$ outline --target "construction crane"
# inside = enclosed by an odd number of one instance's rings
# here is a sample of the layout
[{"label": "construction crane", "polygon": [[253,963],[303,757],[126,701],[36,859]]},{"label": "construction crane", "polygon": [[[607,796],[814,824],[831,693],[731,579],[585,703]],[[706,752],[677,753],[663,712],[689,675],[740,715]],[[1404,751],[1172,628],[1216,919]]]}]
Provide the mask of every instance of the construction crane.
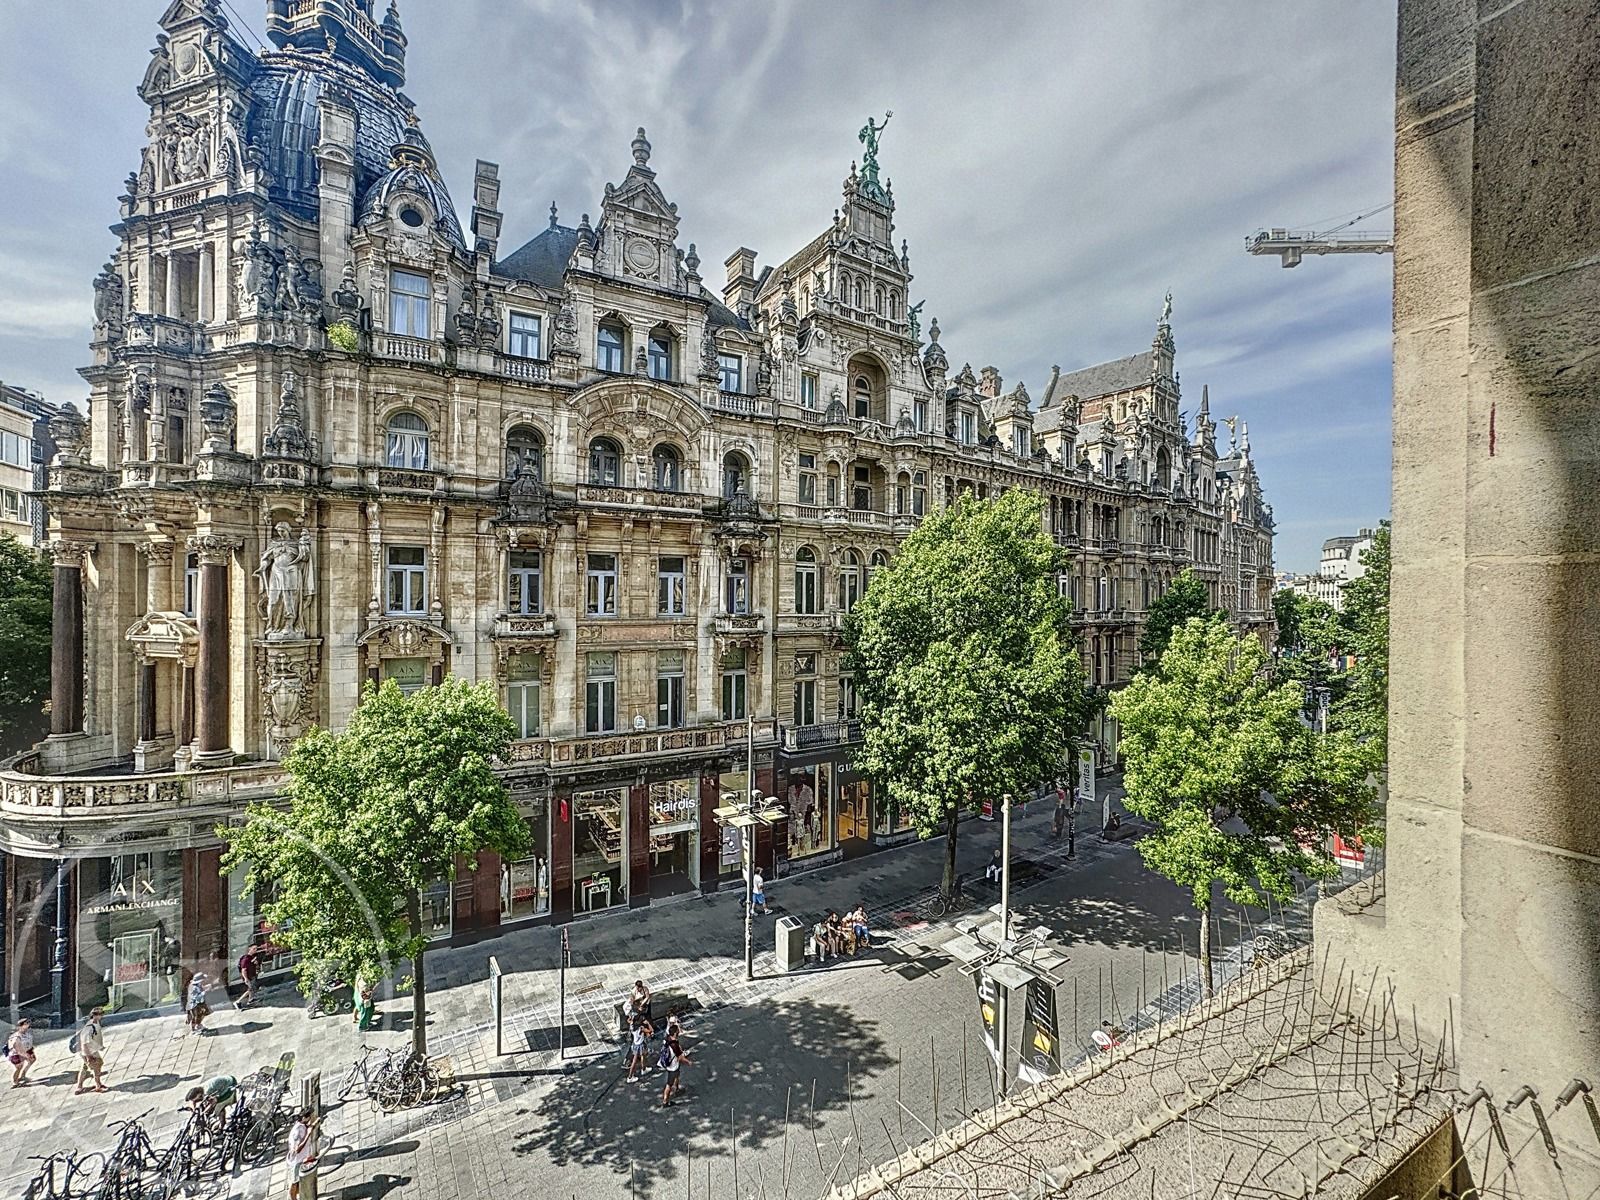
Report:
[{"label": "construction crane", "polygon": [[1349,254],[1384,254],[1394,252],[1394,235],[1392,231],[1371,232],[1365,231],[1333,236],[1376,214],[1393,208],[1392,201],[1331,228],[1321,231],[1293,230],[1278,228],[1261,230],[1245,239],[1245,247],[1248,253],[1255,255],[1278,255],[1284,268],[1297,266],[1304,255]]}]

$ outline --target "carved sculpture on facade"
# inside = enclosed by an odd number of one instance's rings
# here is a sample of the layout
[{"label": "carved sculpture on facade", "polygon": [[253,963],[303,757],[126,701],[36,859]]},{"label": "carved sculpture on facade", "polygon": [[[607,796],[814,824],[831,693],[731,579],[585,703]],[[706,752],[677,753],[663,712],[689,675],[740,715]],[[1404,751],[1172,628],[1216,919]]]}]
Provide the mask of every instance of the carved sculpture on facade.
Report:
[{"label": "carved sculpture on facade", "polygon": [[316,716],[315,687],[319,673],[318,642],[314,640],[297,644],[258,646],[256,663],[257,675],[263,701],[263,720],[267,727],[267,759],[280,761],[297,738],[304,733]]},{"label": "carved sculpture on facade", "polygon": [[702,339],[701,346],[699,374],[700,379],[707,382],[717,380],[720,376],[717,347],[714,334],[708,329]]},{"label": "carved sculpture on facade", "polygon": [[340,318],[355,324],[360,312],[362,297],[357,288],[357,280],[354,262],[348,259],[343,267],[339,286],[331,296],[333,304],[340,314]]},{"label": "carved sculpture on facade", "polygon": [[276,523],[259,561],[257,576],[261,586],[260,606],[268,641],[296,640],[306,636],[305,619],[306,600],[316,592],[315,556],[310,531],[302,525],[297,537],[286,521]]},{"label": "carved sculpture on facade", "polygon": [[57,447],[54,463],[58,465],[73,465],[83,461],[83,450],[88,439],[89,423],[70,402],[61,405],[48,420],[48,430]]},{"label": "carved sculpture on facade", "polygon": [[277,417],[273,428],[264,440],[264,449],[267,454],[279,457],[305,457],[308,448],[304,425],[304,418],[299,404],[296,374],[291,369],[285,373],[281,388]]},{"label": "carved sculpture on facade", "polygon": [[575,356],[578,352],[578,325],[575,306],[570,294],[564,294],[555,325],[554,353]]},{"label": "carved sculpture on facade", "polygon": [[123,278],[117,271],[113,262],[107,262],[94,281],[95,298],[94,305],[96,325],[103,331],[107,340],[118,340],[122,336],[125,310],[125,290]]},{"label": "carved sculpture on facade", "polygon": [[232,452],[236,417],[236,406],[227,388],[218,381],[208,388],[200,405],[202,425],[206,438],[201,451],[207,454],[224,454]]}]

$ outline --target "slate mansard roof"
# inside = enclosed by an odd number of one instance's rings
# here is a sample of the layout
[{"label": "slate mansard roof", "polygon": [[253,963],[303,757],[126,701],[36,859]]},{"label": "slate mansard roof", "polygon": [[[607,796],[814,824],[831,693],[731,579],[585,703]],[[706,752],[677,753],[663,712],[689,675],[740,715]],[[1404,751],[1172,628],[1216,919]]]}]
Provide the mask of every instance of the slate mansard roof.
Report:
[{"label": "slate mansard roof", "polygon": [[[392,151],[407,137],[409,112],[398,93],[377,87],[354,70],[332,60],[312,65],[310,59],[296,53],[263,53],[249,86],[254,103],[248,140],[266,159],[273,176],[272,198],[303,217],[314,217],[318,210],[316,148],[321,136],[319,100],[330,87],[357,112],[355,153],[357,197],[361,197],[391,170]],[[439,206],[446,236],[459,248],[466,248],[461,226],[443,181],[434,175],[430,196]]]},{"label": "slate mansard roof", "polygon": [[1153,371],[1152,352],[1148,350],[1125,357],[1061,375],[1053,389],[1052,398],[1076,395],[1085,400],[1133,388],[1149,382]]}]

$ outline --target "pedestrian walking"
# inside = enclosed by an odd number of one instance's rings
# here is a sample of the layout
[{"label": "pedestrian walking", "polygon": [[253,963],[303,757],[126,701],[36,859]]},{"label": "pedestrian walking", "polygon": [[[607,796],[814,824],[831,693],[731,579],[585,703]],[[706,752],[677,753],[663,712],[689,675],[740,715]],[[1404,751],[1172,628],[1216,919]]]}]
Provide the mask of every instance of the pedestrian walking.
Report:
[{"label": "pedestrian walking", "polygon": [[238,959],[238,968],[241,981],[245,990],[236,1003],[236,1007],[241,1009],[254,1003],[256,999],[256,989],[260,966],[257,952],[253,949],[249,949]]},{"label": "pedestrian walking", "polygon": [[196,972],[191,978],[186,995],[186,1017],[190,1031],[197,1035],[205,1034],[204,1021],[210,1011],[206,998],[209,981],[208,976],[203,972]]},{"label": "pedestrian walking", "polygon": [[359,1032],[367,1032],[375,1022],[375,985],[359,979],[358,990],[354,993],[352,1016],[352,1020]]},{"label": "pedestrian walking", "polygon": [[753,874],[752,881],[752,909],[768,916],[768,911],[763,877],[758,868]]},{"label": "pedestrian walking", "polygon": [[681,1069],[683,1065],[692,1061],[683,1051],[681,1044],[675,1035],[669,1033],[665,1039],[659,1062],[666,1072],[666,1080],[662,1095],[662,1107],[670,1107],[673,1096],[679,1091],[681,1082]]},{"label": "pedestrian walking", "polygon": [[648,1069],[647,1056],[649,1039],[654,1035],[654,1028],[647,1019],[635,1012],[630,1021],[630,1054],[628,1066],[627,1082],[633,1082],[636,1078],[642,1081]]},{"label": "pedestrian walking", "polygon": [[74,1094],[82,1094],[89,1089],[84,1086],[87,1078],[92,1074],[95,1093],[108,1091],[102,1077],[105,1047],[102,1020],[104,1009],[95,1006],[91,1011],[87,1020],[75,1036],[75,1048],[81,1060],[77,1076]]},{"label": "pedestrian walking", "polygon": [[317,1133],[319,1120],[310,1106],[299,1111],[289,1133],[286,1161],[289,1169],[289,1200],[299,1200],[300,1181],[315,1174],[317,1169],[319,1145]]},{"label": "pedestrian walking", "polygon": [[36,1060],[30,1019],[25,1017],[20,1019],[7,1041],[7,1057],[13,1068],[13,1088],[28,1084],[27,1073]]}]

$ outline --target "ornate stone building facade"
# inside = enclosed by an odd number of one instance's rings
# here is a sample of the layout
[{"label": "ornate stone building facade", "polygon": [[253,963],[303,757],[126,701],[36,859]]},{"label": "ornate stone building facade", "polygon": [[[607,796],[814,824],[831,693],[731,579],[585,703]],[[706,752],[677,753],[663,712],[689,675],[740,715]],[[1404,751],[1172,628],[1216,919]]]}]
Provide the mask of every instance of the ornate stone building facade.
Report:
[{"label": "ornate stone building facade", "polygon": [[1050,382],[1037,409],[992,368],[951,370],[937,321],[922,335],[890,184],[878,175],[878,123],[867,124],[836,215],[810,244],[771,268],[736,249],[718,297],[705,284],[641,129],[594,214],[503,246],[497,167],[480,161],[463,223],[401,86],[406,44],[394,6],[381,18],[368,0],[270,0],[267,53],[245,49],[211,0],[174,0],[139,94],[151,110],[148,146],[122,197],[117,250],[98,279],[89,418],[58,414],[48,500],[58,599],[53,735],[0,779],[9,977],[24,999],[57,980],[68,1004],[155,1005],[171,995],[187,963],[231,959],[262,933],[256,899],[217,874],[216,825],[282,788],[281,754],[309,726],[345,723],[368,681],[494,680],[520,729],[506,780],[529,819],[536,850],[524,863],[481,862],[429,896],[440,937],[716,888],[740,869],[710,813],[725,793],[754,785],[786,802],[790,819],[758,840],[757,861],[778,875],[912,835],[851,768],[853,688],[841,671],[840,618],[919,520],[965,490],[1041,489],[1073,570],[1064,576],[1094,680],[1108,687],[1130,671],[1143,607],[1190,561],[1244,625],[1268,636],[1272,530],[1245,440],[1220,454],[1204,399],[1192,438],[1184,427],[1168,312],[1143,355]]}]

